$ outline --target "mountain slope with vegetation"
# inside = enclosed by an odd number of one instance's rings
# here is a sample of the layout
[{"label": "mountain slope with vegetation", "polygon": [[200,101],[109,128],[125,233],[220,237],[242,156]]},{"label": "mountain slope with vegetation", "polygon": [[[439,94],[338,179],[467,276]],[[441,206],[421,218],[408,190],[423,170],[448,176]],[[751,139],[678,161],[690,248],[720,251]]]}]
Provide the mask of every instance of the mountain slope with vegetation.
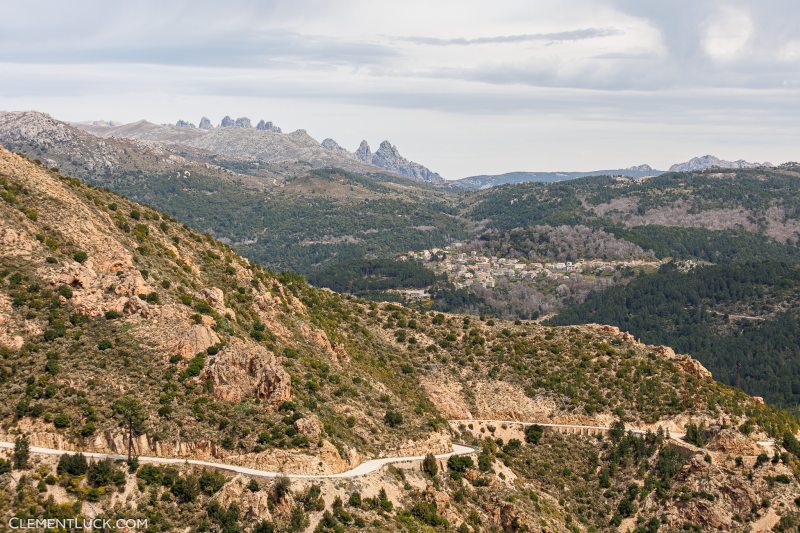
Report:
[{"label": "mountain slope with vegetation", "polygon": [[[23,507],[47,514],[99,512],[148,517],[160,528],[172,529],[181,521],[300,531],[319,524],[330,529],[347,525],[379,531],[452,525],[466,528],[546,525],[565,532],[576,519],[587,527],[607,527],[609,516],[580,512],[588,503],[547,482],[525,458],[537,441],[546,443],[562,462],[570,452],[550,436],[477,441],[482,453],[433,468],[382,471],[356,485],[268,482],[193,470],[132,464],[125,473],[119,465],[68,459],[62,463],[25,454],[25,444],[125,453],[131,435],[134,454],[205,458],[277,470],[312,473],[342,471],[368,457],[446,451],[453,439],[445,418],[521,418],[571,423],[611,423],[620,417],[635,426],[660,425],[676,431],[700,422],[715,436],[725,428],[746,427],[745,441],[798,431],[796,419],[715,382],[697,361],[662,348],[641,344],[612,327],[590,326],[559,328],[418,311],[351,298],[309,286],[300,276],[276,275],[236,255],[229,247],[163,214],[0,149],[0,345],[0,377],[7,397],[0,411],[3,440],[18,440],[17,449],[0,468],[33,469],[23,478],[0,472],[0,510],[7,515]],[[653,470],[653,481],[662,480],[659,496],[623,493],[626,475],[610,473],[607,505],[620,508],[620,520],[640,510],[642,521],[660,515],[695,474],[673,456],[668,471]],[[662,440],[642,441],[644,452],[605,454],[603,440],[582,440],[588,454],[580,475],[598,476],[593,456],[644,466],[673,445]],[[785,517],[798,484],[787,477],[787,484],[771,485],[775,508]],[[789,476],[794,460],[789,454],[758,475]],[[718,482],[747,475],[743,469],[714,473]],[[757,510],[741,520],[757,520]]]}]

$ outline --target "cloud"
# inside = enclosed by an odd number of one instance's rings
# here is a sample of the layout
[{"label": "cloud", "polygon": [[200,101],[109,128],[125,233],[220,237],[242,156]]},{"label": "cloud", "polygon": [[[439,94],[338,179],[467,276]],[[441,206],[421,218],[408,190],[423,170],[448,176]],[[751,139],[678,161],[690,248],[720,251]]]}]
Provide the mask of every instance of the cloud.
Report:
[{"label": "cloud", "polygon": [[413,37],[400,37],[396,40],[417,44],[437,46],[464,46],[490,44],[522,43],[540,41],[574,41],[606,37],[624,34],[622,30],[611,28],[586,28],[576,30],[546,33],[511,35],[469,38],[455,38]]}]

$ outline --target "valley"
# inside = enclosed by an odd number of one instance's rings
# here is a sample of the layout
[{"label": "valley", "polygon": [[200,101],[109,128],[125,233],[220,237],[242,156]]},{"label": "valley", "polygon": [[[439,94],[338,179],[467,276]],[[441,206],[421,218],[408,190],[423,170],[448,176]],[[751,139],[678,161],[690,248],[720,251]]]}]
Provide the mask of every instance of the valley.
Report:
[{"label": "valley", "polygon": [[[0,142],[27,155],[2,154],[2,376],[9,392],[0,435],[10,465],[26,445],[41,477],[7,479],[18,496],[0,501],[0,510],[23,504],[57,513],[58,506],[97,502],[102,514],[117,506],[169,528],[176,516],[210,525],[249,519],[269,530],[342,529],[403,530],[421,526],[471,531],[486,523],[499,530],[534,524],[556,531],[655,526],[725,530],[753,523],[795,523],[797,455],[792,332],[797,300],[796,167],[668,174],[652,178],[589,177],[551,184],[527,183],[467,192],[373,169],[363,172],[291,161],[260,168],[232,151],[224,165],[195,146],[93,135],[39,114],[5,115]],[[106,480],[66,471],[67,450],[87,453],[89,469],[106,468]],[[142,464],[124,466],[128,446]],[[55,168],[65,167],[83,180],[66,177]],[[725,192],[736,178],[740,193]]]}]

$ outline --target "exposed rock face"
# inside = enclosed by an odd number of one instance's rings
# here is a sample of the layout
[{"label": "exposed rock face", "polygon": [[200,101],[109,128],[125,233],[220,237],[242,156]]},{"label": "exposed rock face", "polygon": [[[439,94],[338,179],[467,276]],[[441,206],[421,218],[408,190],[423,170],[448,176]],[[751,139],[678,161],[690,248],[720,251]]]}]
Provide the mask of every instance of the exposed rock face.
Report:
[{"label": "exposed rock face", "polygon": [[350,158],[356,158],[356,156],[348,151],[342,147],[334,140],[330,138],[326,138],[320,143],[322,147],[335,153],[342,156]]},{"label": "exposed rock face", "polygon": [[231,127],[235,126],[235,122],[234,121],[230,116],[226,115],[222,120],[220,126],[221,127],[225,128],[227,127]]},{"label": "exposed rock face", "polygon": [[176,340],[171,345],[171,352],[186,358],[190,358],[201,352],[205,352],[209,347],[221,342],[218,336],[208,325],[196,324],[184,329],[178,331],[176,335]]},{"label": "exposed rock face", "polygon": [[213,363],[205,370],[205,375],[214,385],[214,395],[228,401],[237,402],[254,393],[259,399],[275,404],[291,399],[291,379],[287,372],[281,367],[272,353],[262,346],[235,338],[216,357]]},{"label": "exposed rock face", "polygon": [[194,128],[196,127],[194,124],[184,120],[179,120],[175,123],[176,127],[190,128]]},{"label": "exposed rock face", "polygon": [[213,127],[209,118],[204,116],[205,117],[202,117],[199,123],[199,128],[208,130],[213,128]]},{"label": "exposed rock face", "polygon": [[421,181],[433,183],[444,183],[444,179],[440,175],[417,163],[406,159],[399,153],[398,149],[388,141],[383,141],[377,151],[373,154],[366,140],[363,140],[354,154],[358,160],[369,163],[389,171],[393,172]]},{"label": "exposed rock face", "polygon": [[238,128],[252,128],[252,125],[250,119],[246,117],[240,117],[236,119],[234,126]]},{"label": "exposed rock face", "polygon": [[686,162],[672,165],[668,171],[675,172],[698,171],[715,167],[743,169],[744,168],[753,168],[765,166],[769,167],[774,166],[768,162],[759,163],[757,162],[748,162],[744,160],[730,161],[720,159],[712,155],[707,155],[699,157],[695,157]]},{"label": "exposed rock face", "polygon": [[369,145],[366,140],[362,140],[358,148],[355,153],[356,158],[361,161],[372,165],[372,153]]},{"label": "exposed rock face", "polygon": [[710,450],[745,456],[758,455],[762,451],[760,447],[738,431],[730,429],[723,429],[713,437],[706,447]]},{"label": "exposed rock face", "polygon": [[282,133],[281,128],[275,125],[270,121],[265,121],[261,119],[256,126],[257,130],[267,131],[271,131],[277,133]]},{"label": "exposed rock face", "polygon": [[315,442],[321,437],[323,429],[322,425],[317,417],[313,415],[309,415],[294,422],[295,429],[301,434],[306,436],[311,442]]}]

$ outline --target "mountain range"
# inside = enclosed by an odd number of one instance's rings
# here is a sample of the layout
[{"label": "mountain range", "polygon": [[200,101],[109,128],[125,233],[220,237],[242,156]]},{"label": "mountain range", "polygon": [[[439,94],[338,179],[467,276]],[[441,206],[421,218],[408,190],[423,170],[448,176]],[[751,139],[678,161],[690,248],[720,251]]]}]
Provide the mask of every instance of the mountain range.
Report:
[{"label": "mountain range", "polygon": [[[478,175],[463,178],[449,182],[455,186],[467,189],[478,190],[505,184],[513,184],[531,182],[554,182],[592,176],[625,176],[633,178],[641,178],[657,176],[666,171],[654,169],[647,164],[643,164],[621,169],[611,169],[591,171],[513,172],[496,175]],[[772,163],[753,163],[742,160],[731,161],[723,160],[711,155],[695,157],[686,162],[674,164],[669,167],[669,172],[676,172],[699,171],[715,168],[734,169],[740,169],[764,167],[772,167]]]},{"label": "mountain range", "polygon": [[505,184],[514,184],[530,182],[556,182],[591,176],[625,176],[636,178],[659,175],[664,172],[652,168],[648,165],[644,164],[621,169],[602,170],[582,172],[578,171],[572,172],[513,172],[496,175],[478,175],[463,178],[450,182],[456,186],[467,189],[478,190]]},{"label": "mountain range", "polygon": [[374,155],[364,140],[355,153],[348,152],[331,139],[326,139],[321,143],[312,138],[304,129],[284,134],[279,126],[261,119],[254,129],[249,118],[243,117],[235,119],[225,116],[218,127],[213,127],[206,117],[202,117],[199,128],[181,119],[174,125],[159,125],[144,120],[127,124],[100,121],[72,123],[76,127],[103,138],[121,138],[166,143],[180,147],[201,150],[219,157],[241,162],[272,165],[283,165],[304,164],[313,168],[334,167],[361,173],[387,172],[423,182],[442,185],[445,181],[440,175],[419,164],[405,159],[389,141],[383,141]]}]

